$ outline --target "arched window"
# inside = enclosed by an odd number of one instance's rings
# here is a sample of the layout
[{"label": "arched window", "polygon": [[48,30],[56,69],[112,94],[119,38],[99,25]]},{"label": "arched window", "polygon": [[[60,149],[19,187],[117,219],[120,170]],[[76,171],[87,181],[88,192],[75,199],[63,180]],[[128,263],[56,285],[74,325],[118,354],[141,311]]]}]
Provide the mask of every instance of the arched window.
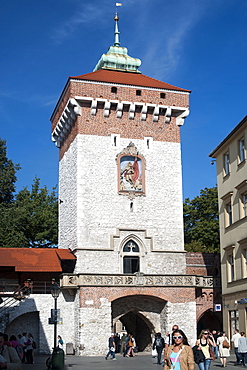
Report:
[{"label": "arched window", "polygon": [[140,253],[139,246],[133,240],[129,240],[124,246],[123,251],[124,256],[123,257],[123,273],[128,274],[133,274],[140,271],[140,259],[139,255]]}]

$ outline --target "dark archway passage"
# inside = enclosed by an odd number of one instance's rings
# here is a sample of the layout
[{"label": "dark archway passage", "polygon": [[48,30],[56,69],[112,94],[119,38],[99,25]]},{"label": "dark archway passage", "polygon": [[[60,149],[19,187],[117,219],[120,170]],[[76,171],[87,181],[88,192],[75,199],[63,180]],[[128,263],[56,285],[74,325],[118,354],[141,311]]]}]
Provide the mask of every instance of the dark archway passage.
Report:
[{"label": "dark archway passage", "polygon": [[214,330],[221,331],[222,329],[222,323],[220,318],[218,314],[210,310],[208,310],[202,315],[197,324],[197,333],[198,337],[200,333],[203,329],[210,329],[210,331]]},{"label": "dark archway passage", "polygon": [[133,334],[139,351],[150,350],[151,348],[152,335],[157,331],[165,331],[165,329],[167,318],[167,308],[165,300],[153,296],[145,295],[132,295],[128,296],[125,296],[112,301],[112,325],[113,329],[118,320],[122,323],[126,331]]},{"label": "dark archway passage", "polygon": [[144,319],[142,315],[137,312],[136,312],[131,311],[126,314],[120,318],[120,320],[126,329],[127,332],[133,334],[134,337],[139,351],[144,351],[147,346],[151,343],[151,334],[153,330],[152,326],[151,328],[151,323],[147,324]]}]

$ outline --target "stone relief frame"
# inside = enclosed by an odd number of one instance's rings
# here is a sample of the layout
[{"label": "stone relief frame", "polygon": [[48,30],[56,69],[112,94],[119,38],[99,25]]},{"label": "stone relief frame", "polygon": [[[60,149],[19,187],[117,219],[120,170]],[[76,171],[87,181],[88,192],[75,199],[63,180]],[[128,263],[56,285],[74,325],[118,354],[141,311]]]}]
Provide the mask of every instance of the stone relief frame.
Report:
[{"label": "stone relief frame", "polygon": [[118,194],[130,195],[131,194],[135,196],[145,195],[145,160],[143,156],[138,152],[134,144],[131,142],[122,152],[118,154],[116,159],[118,168],[117,172],[118,180]]}]

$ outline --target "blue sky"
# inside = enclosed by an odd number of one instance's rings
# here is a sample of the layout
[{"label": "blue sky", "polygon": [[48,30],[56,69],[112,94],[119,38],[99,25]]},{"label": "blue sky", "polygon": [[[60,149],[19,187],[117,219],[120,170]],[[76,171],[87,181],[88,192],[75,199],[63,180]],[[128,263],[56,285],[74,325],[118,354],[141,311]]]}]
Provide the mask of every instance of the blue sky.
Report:
[{"label": "blue sky", "polygon": [[[121,46],[128,47],[130,56],[139,58],[143,61],[140,69],[143,74],[192,91],[191,98],[191,112],[181,129],[183,172],[183,189],[184,197],[195,198],[204,187],[213,187],[216,183],[216,168],[210,164],[209,154],[247,113],[246,104],[247,66],[247,0],[122,0],[123,6],[118,8],[120,19],[119,25]],[[50,124],[49,119],[68,77],[91,72],[102,54],[113,44],[115,1],[109,0],[1,0],[0,7],[1,51],[0,90],[0,137],[7,141],[8,155],[14,162],[20,163],[22,168],[18,173],[18,190],[25,186],[30,187],[35,176],[40,177],[42,186],[47,185],[49,190],[58,183],[58,150],[50,139]]]}]

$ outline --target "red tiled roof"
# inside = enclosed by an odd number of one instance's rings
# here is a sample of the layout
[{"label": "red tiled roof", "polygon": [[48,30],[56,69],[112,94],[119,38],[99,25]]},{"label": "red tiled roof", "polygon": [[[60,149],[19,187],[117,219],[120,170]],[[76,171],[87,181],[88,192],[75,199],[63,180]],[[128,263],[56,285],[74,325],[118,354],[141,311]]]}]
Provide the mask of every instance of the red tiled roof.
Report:
[{"label": "red tiled roof", "polygon": [[5,267],[7,266],[16,268],[15,271],[24,272],[22,271],[33,272],[62,272],[61,264],[61,260],[75,260],[76,258],[71,251],[67,249],[37,248],[0,248],[0,266]]},{"label": "red tiled roof", "polygon": [[89,73],[73,77],[70,77],[70,79],[76,79],[92,81],[104,82],[121,84],[138,86],[164,89],[180,91],[188,92],[190,93],[191,91],[174,86],[147,76],[139,73],[135,73],[116,71],[101,69],[94,72]]}]

